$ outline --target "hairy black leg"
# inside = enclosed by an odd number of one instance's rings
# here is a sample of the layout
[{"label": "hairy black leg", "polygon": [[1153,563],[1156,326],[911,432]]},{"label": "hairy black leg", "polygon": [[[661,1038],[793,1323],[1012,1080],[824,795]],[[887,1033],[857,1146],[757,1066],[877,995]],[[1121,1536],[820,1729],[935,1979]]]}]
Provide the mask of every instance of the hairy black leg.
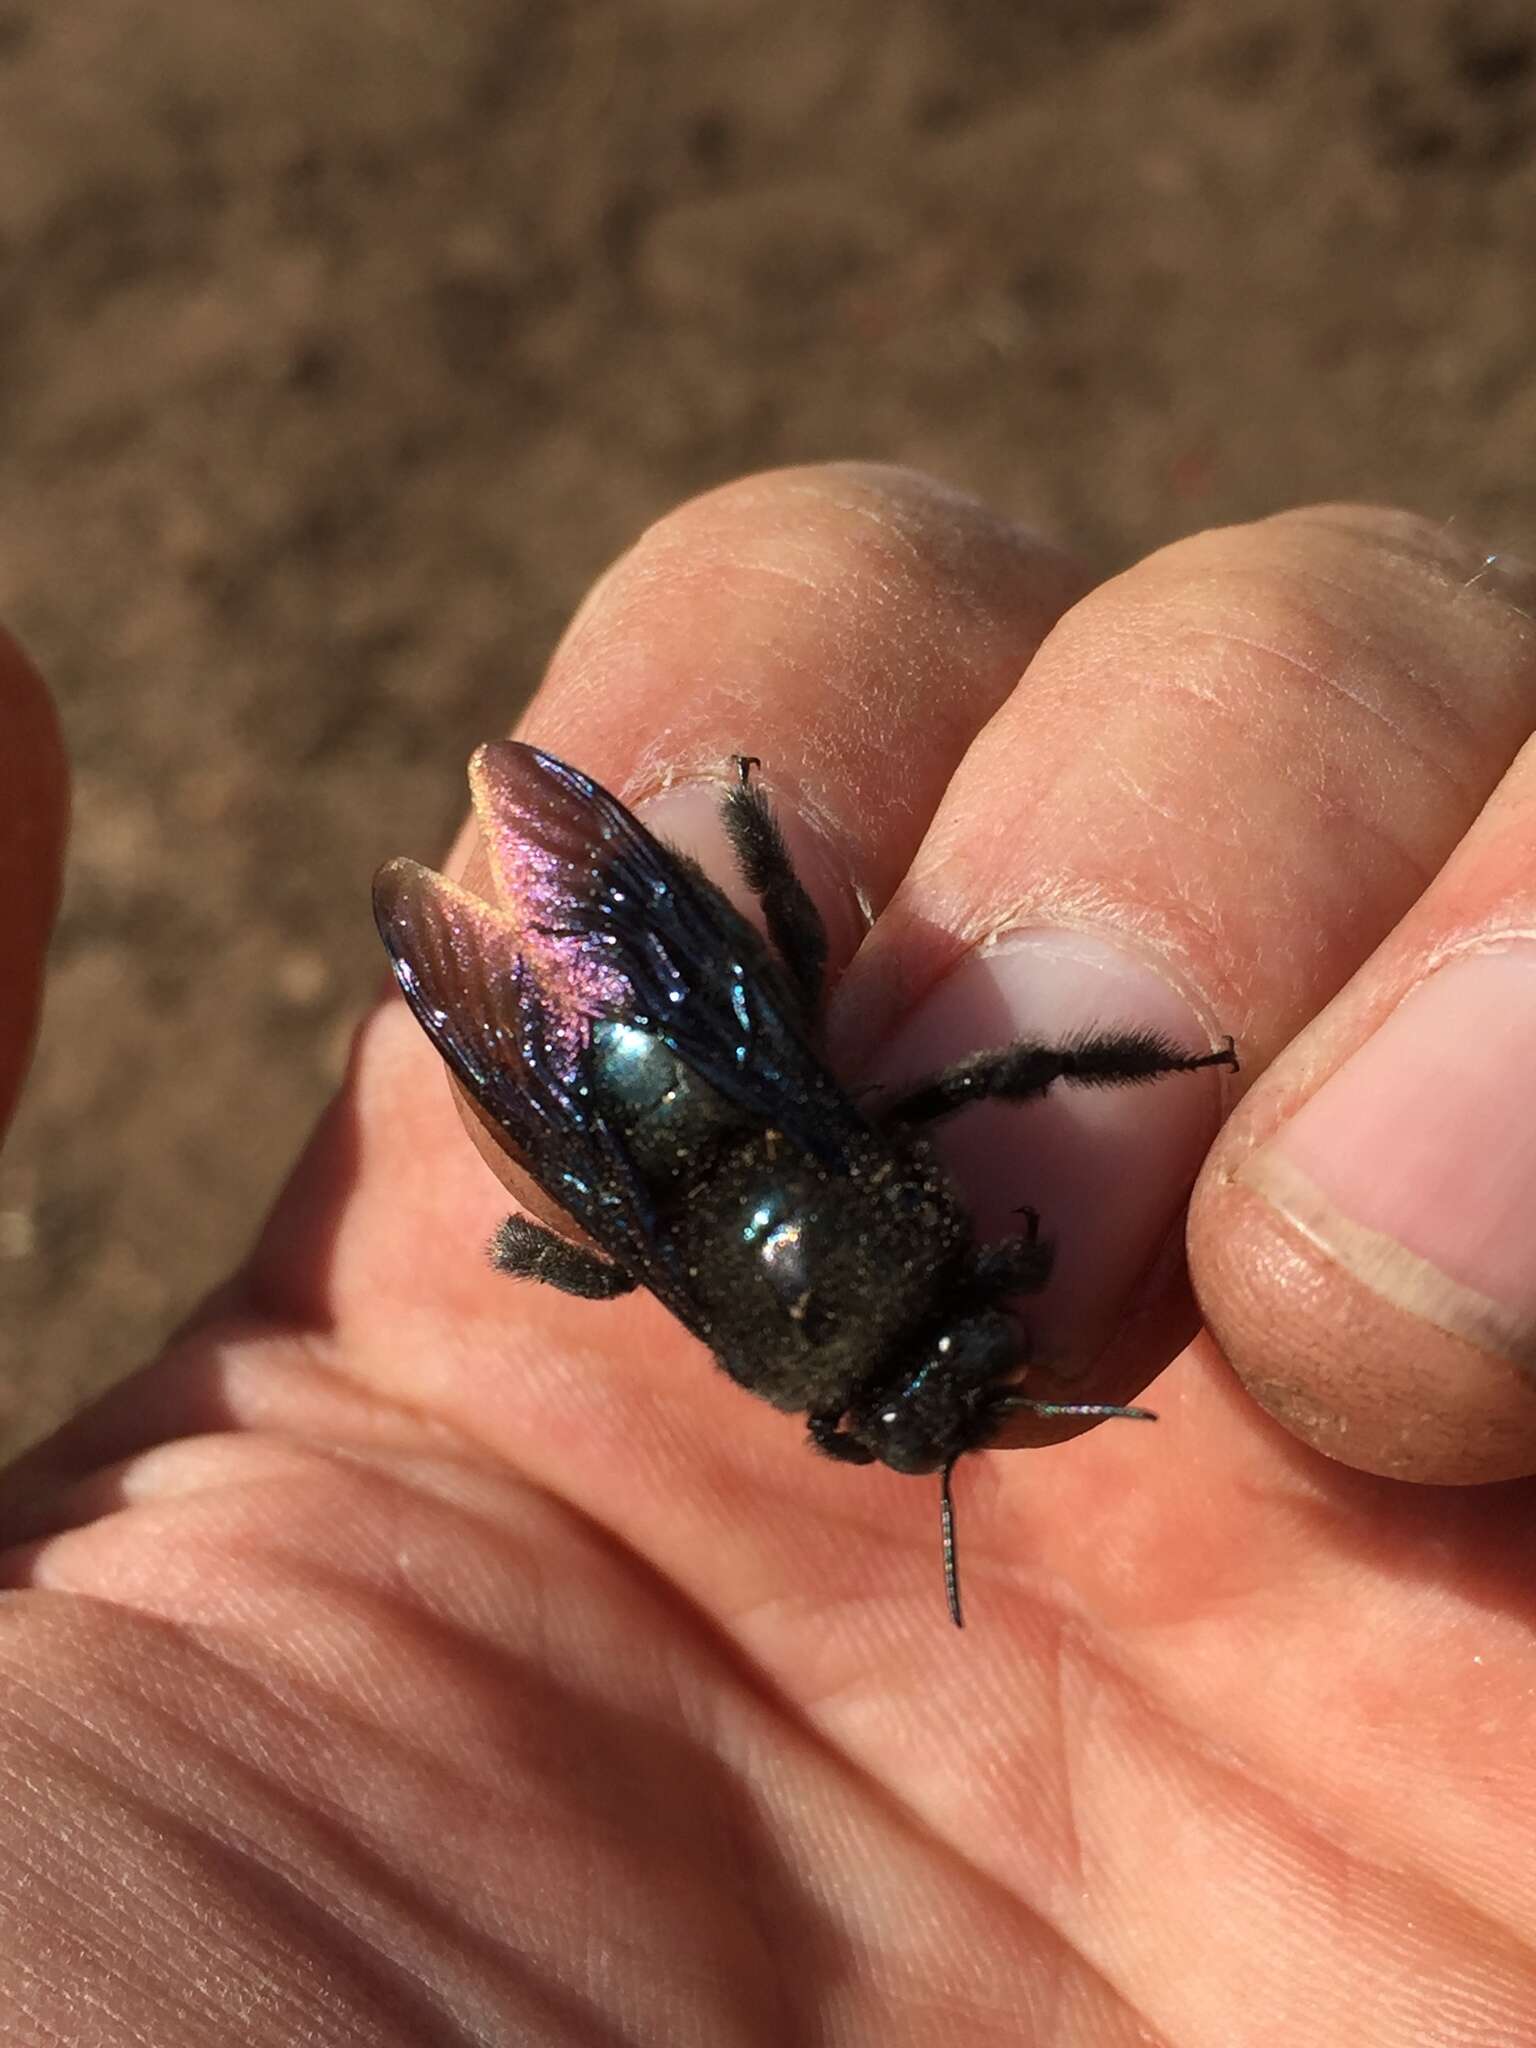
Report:
[{"label": "hairy black leg", "polygon": [[638,1283],[619,1266],[523,1217],[513,1215],[500,1226],[490,1246],[491,1263],[498,1269],[511,1275],[539,1280],[573,1296],[594,1300],[612,1299],[633,1290]]},{"label": "hairy black leg", "polygon": [[1025,1041],[968,1057],[902,1095],[886,1111],[887,1120],[910,1123],[927,1122],[949,1115],[973,1102],[991,1099],[1022,1102],[1041,1097],[1059,1080],[1077,1085],[1104,1087],[1144,1083],[1165,1075],[1221,1065],[1236,1071],[1238,1064],[1232,1039],[1228,1038],[1220,1049],[1199,1054],[1185,1052],[1153,1030],[1101,1034],[1054,1048]]},{"label": "hairy black leg", "polygon": [[1033,1229],[1028,1235],[1012,1237],[984,1247],[976,1255],[973,1270],[978,1289],[985,1297],[995,1300],[1042,1291],[1049,1280],[1054,1262],[1054,1246],[1042,1241]]},{"label": "hairy black leg", "polygon": [[770,936],[810,1019],[818,1017],[822,1000],[827,948],[825,930],[819,911],[796,875],[780,827],[763,794],[750,781],[751,768],[761,765],[755,757],[735,756],[739,781],[722,802],[722,819],[743,878],[760,901]]},{"label": "hairy black leg", "polygon": [[808,1433],[813,1447],[838,1461],[861,1465],[873,1462],[873,1454],[861,1443],[840,1431],[841,1412],[812,1413],[808,1418]]}]

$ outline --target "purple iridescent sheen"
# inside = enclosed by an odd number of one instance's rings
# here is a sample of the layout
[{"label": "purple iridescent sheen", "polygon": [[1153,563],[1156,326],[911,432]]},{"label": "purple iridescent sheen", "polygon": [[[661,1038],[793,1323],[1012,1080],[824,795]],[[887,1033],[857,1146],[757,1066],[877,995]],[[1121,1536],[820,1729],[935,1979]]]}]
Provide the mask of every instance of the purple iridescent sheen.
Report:
[{"label": "purple iridescent sheen", "polygon": [[504,741],[481,746],[470,761],[469,778],[474,808],[509,940],[554,1018],[564,1021],[619,1013],[626,999],[626,980],[607,957],[604,932],[575,929],[577,909],[601,896],[605,848],[594,837],[588,781],[532,749]]}]

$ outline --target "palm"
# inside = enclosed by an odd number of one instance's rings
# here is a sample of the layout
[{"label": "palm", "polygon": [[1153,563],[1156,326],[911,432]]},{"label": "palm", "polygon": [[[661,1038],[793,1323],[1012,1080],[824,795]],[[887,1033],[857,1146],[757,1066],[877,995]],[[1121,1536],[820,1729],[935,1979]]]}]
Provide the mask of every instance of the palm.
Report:
[{"label": "palm", "polygon": [[[963,1481],[972,1628],[954,1637],[941,1610],[931,1486],[813,1461],[788,1425],[734,1391],[649,1300],[595,1308],[508,1285],[474,1257],[498,1194],[462,1141],[442,1090],[403,1095],[423,1056],[397,1010],[370,1027],[353,1088],[292,1188],[256,1267],[255,1296],[283,1275],[270,1318],[226,1309],[163,1367],[169,1413],[137,1399],[89,1425],[64,1452],[95,1468],[117,1434],[130,1461],[73,1505],[83,1525],[38,1553],[37,1582],[111,1600],[50,1642],[56,1698],[109,1671],[142,1717],[130,1755],[109,1734],[93,1758],[184,1864],[212,1968],[184,1986],[187,2041],[203,2039],[234,1972],[319,2011],[338,2041],[440,2039],[494,2011],[499,2038],[952,2041],[1206,2039],[1201,1985],[1252,1981],[1264,2038],[1340,2040],[1363,1984],[1403,1971],[1426,2039],[1454,1993],[1468,1932],[1496,1916],[1515,1851],[1509,1770],[1532,1663],[1509,1577],[1499,1495],[1416,1495],[1318,1464],[1258,1417],[1208,1356],[1187,1355],[1160,1390],[1161,1432],[1105,1430],[1057,1454],[979,1459]],[[132,1456],[134,1436],[178,1436],[221,1406],[238,1431]],[[1457,1796],[1425,1814],[1413,1791],[1429,1762]],[[104,1484],[128,1505],[101,1520]]]}]

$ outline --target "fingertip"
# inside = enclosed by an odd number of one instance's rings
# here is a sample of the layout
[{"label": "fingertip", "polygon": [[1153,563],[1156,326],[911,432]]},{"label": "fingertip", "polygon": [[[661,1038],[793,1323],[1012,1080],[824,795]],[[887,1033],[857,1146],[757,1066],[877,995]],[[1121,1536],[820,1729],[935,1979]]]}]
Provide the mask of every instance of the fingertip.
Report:
[{"label": "fingertip", "polygon": [[[1146,1086],[1112,1088],[1055,1085],[1040,1101],[981,1101],[934,1130],[932,1142],[964,1196],[985,1242],[1016,1232],[1021,1205],[1037,1209],[1054,1256],[1049,1287],[1029,1307],[1033,1392],[1046,1386],[1052,1398],[1120,1401],[1139,1390],[1192,1335],[1192,1310],[1174,1240],[1190,1186],[1214,1138],[1222,1111],[1220,1082],[1210,1071],[1150,1077]],[[1011,934],[963,959],[904,1020],[883,1048],[873,1077],[883,1084],[910,1088],[969,1055],[1020,1042],[1048,1046],[1078,1043],[1100,1031],[1141,1032],[1166,1053],[1210,1042],[1199,1006],[1141,950],[1077,931],[1039,927]],[[859,1024],[857,1010],[839,1035],[854,1065]]]},{"label": "fingertip", "polygon": [[760,758],[780,818],[800,804],[812,829],[853,857],[855,885],[877,909],[898,885],[960,758],[1011,691],[1043,639],[1089,584],[1088,574],[1065,554],[969,496],[909,469],[832,462],[738,478],[670,510],[605,572],[574,615],[520,731],[591,774],[633,808],[683,783],[709,783],[742,750]]},{"label": "fingertip", "polygon": [[1251,1154],[1242,1169],[1216,1159],[1195,1191],[1188,1234],[1191,1277],[1207,1325],[1237,1377],[1263,1409],[1300,1441],[1353,1469],[1423,1484],[1482,1484],[1536,1473],[1536,1381],[1520,1366],[1386,1295],[1365,1276],[1368,1266],[1346,1261],[1337,1229],[1303,1213]]}]

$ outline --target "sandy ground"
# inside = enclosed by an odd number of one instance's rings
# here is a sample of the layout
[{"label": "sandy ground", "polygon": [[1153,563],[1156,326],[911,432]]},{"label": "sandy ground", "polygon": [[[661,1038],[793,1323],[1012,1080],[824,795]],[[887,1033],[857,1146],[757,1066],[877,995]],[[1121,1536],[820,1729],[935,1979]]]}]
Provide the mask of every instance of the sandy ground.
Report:
[{"label": "sandy ground", "polygon": [[1524,0],[1244,0],[846,0],[834,7],[769,0],[326,0],[0,0],[0,607],[56,686],[77,770],[76,832],[46,1029],[25,1111],[0,1167],[0,1440],[17,1441],[141,1355],[241,1250],[341,1066],[350,1027],[380,972],[366,882],[382,855],[438,848],[457,814],[469,745],[506,725],[586,582],[644,523],[687,493],[749,467],[855,452],[930,466],[1074,543],[1107,568],[1188,529],[1329,495],[1390,498],[1462,525],[1493,549],[1536,550],[1536,350],[1532,350],[1536,31]]}]

